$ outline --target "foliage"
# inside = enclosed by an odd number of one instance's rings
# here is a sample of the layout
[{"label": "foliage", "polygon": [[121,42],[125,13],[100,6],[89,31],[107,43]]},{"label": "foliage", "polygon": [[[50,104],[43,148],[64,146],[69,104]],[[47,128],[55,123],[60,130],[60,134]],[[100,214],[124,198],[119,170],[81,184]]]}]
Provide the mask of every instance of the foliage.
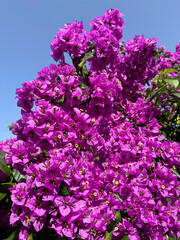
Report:
[{"label": "foliage", "polygon": [[[145,94],[145,95],[147,99],[149,95],[149,101],[153,100],[155,105],[159,107],[161,109],[162,113],[158,118],[158,120],[162,127],[161,130],[162,134],[166,137],[164,138],[175,141],[179,141],[180,131],[180,76],[180,72],[175,69],[171,68],[159,72],[159,74],[154,78],[151,86],[146,89]],[[174,77],[168,75],[175,72],[176,76]]]}]

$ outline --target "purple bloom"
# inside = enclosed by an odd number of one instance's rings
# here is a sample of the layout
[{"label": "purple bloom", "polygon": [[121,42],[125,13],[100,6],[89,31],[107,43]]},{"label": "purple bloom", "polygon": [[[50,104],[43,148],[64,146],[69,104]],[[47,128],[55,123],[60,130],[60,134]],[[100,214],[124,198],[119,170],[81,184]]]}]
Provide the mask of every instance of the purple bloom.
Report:
[{"label": "purple bloom", "polygon": [[[90,32],[83,31],[83,23],[74,21],[58,31],[54,39],[51,43],[51,55],[59,64],[43,68],[38,74],[37,78],[23,85],[16,92],[22,116],[12,127],[12,132],[17,137],[0,143],[0,149],[5,152],[5,161],[25,176],[10,189],[12,204],[10,219],[10,224],[14,226],[21,225],[19,239],[28,239],[32,232],[45,232],[49,231],[55,233],[60,237],[64,236],[68,239],[80,238],[90,240],[103,240],[106,234],[107,226],[115,221],[117,212],[121,214],[121,220],[114,226],[112,239],[120,239],[127,235],[131,240],[150,239],[165,239],[173,233],[178,237],[180,236],[179,221],[179,211],[180,203],[179,198],[180,188],[177,169],[180,165],[179,157],[179,143],[165,140],[164,136],[160,133],[161,126],[157,120],[164,109],[155,106],[155,102],[143,93],[147,82],[151,84],[147,88],[147,92],[155,90],[153,80],[160,70],[173,67],[180,63],[180,47],[177,45],[175,54],[155,45],[158,40],[137,36],[126,42],[121,40],[124,25],[121,13],[116,9],[109,9],[101,18],[97,17],[89,23],[91,27]],[[65,51],[70,56],[74,65],[66,64],[64,55]],[[159,104],[165,104],[165,96],[161,95],[158,100]],[[167,110],[172,114],[175,106],[168,106]],[[178,77],[178,73],[174,72],[167,75],[173,77]],[[172,86],[167,86],[169,92]],[[5,177],[2,171],[2,180]]]},{"label": "purple bloom", "polygon": [[27,229],[28,228],[26,228],[22,226],[19,233],[19,240],[28,240],[30,235]]},{"label": "purple bloom", "polygon": [[81,22],[79,23],[75,21],[73,21],[73,24],[67,24],[65,25],[65,29],[60,29],[60,30],[55,37],[55,38],[51,43],[51,48],[52,50],[51,55],[54,59],[56,61],[60,59],[60,60],[64,61],[64,57],[63,52],[69,52],[73,57],[79,57],[85,52],[88,50],[89,43],[88,36],[84,30],[83,29],[83,23]]},{"label": "purple bloom", "polygon": [[18,183],[16,187],[14,187],[10,188],[11,194],[12,192],[11,199],[13,202],[14,203],[18,205],[22,205],[23,206],[25,204],[27,195],[26,190],[26,184],[24,183]]},{"label": "purple bloom", "polygon": [[40,231],[43,227],[46,220],[46,215],[43,215],[41,212],[40,215],[35,214],[37,213],[32,213],[34,214],[31,214],[30,219],[32,221],[34,228],[36,232]]}]

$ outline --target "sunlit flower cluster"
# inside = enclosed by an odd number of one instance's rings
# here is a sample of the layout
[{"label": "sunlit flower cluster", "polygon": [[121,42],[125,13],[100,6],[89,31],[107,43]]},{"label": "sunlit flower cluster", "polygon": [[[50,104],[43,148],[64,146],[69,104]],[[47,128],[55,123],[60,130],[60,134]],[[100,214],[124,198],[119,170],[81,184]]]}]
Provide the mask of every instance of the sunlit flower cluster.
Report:
[{"label": "sunlit flower cluster", "polygon": [[[180,213],[180,202],[178,198],[180,191],[180,184],[174,172],[175,167],[180,167],[179,144],[164,140],[164,136],[159,131],[161,127],[156,118],[161,113],[159,109],[142,97],[141,92],[146,82],[153,79],[165,65],[171,66],[176,61],[180,61],[179,45],[176,53],[166,53],[171,56],[169,61],[162,57],[158,61],[154,56],[157,40],[138,36],[126,42],[122,41],[123,16],[117,9],[105,12],[103,16],[90,22],[91,32],[83,31],[83,23],[74,22],[61,29],[51,43],[51,55],[56,61],[61,60],[57,65],[53,64],[39,71],[37,79],[24,83],[22,88],[17,89],[18,106],[22,109],[22,118],[13,124],[12,132],[17,137],[2,143],[2,150],[6,153],[5,158],[8,164],[27,177],[24,182],[19,182],[15,187],[11,188],[11,198],[13,203],[11,211],[10,223],[14,225],[21,223],[19,239],[27,240],[31,233],[40,231],[57,233],[57,236],[65,236],[69,239],[79,238],[89,240],[100,240],[105,238],[107,226],[115,221],[116,213],[120,210],[122,219],[115,225],[112,235],[112,239],[120,239],[125,235],[134,240],[147,239],[165,239],[173,233],[180,238],[180,223],[178,217]],[[95,52],[95,56],[88,59],[88,73],[86,81],[75,66],[65,63],[64,51],[68,53],[73,60],[77,60],[92,48]]]}]

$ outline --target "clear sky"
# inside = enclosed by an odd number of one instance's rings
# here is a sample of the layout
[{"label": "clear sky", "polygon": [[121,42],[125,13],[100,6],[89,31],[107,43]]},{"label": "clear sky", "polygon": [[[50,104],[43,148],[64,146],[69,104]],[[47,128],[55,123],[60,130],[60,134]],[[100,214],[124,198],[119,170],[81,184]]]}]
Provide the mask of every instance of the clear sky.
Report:
[{"label": "clear sky", "polygon": [[23,82],[32,80],[37,77],[37,73],[42,68],[48,66],[55,61],[50,56],[50,44],[60,27],[64,27],[64,23],[70,23],[74,20],[83,21],[85,30],[89,30],[89,26],[88,22],[98,16],[100,17],[105,11],[111,8],[118,8],[124,15],[123,19],[125,23],[123,40],[131,39],[136,35],[140,35],[144,34],[147,37],[154,37],[159,39],[159,45],[164,45],[168,50],[175,51],[176,44],[180,42],[180,0],[93,0],[89,1],[83,0],[27,0],[0,0],[0,114],[0,140],[5,140],[13,136],[7,126],[21,118],[20,110],[17,106],[17,101],[15,98],[15,90],[20,87]]}]

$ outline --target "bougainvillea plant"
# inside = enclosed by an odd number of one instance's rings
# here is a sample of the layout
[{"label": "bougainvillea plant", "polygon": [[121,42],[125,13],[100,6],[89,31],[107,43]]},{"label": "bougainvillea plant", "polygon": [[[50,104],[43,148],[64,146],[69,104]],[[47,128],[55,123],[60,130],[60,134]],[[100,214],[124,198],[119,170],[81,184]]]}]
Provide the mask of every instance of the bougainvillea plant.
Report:
[{"label": "bougainvillea plant", "polygon": [[[42,69],[36,79],[22,84],[22,88],[16,90],[18,101],[17,105],[21,108],[22,118],[11,126],[12,132],[16,137],[1,143],[1,150],[5,160],[1,159],[1,198],[1,224],[11,237],[3,236],[8,239],[30,240],[35,239],[78,239],[93,240],[128,239],[137,240],[144,239],[159,240],[180,237],[180,202],[179,198],[180,192],[179,172],[180,162],[180,143],[178,143],[180,94],[179,88],[180,44],[175,47],[177,52],[173,53],[157,46],[157,39],[138,36],[126,42],[122,40],[123,16],[117,9],[110,9],[100,18],[96,17],[90,24],[90,31],[83,30],[83,23],[74,21],[59,30],[51,44],[51,55],[57,63]],[[66,63],[64,52],[72,58],[72,64]],[[8,228],[8,217],[11,224]]]}]

